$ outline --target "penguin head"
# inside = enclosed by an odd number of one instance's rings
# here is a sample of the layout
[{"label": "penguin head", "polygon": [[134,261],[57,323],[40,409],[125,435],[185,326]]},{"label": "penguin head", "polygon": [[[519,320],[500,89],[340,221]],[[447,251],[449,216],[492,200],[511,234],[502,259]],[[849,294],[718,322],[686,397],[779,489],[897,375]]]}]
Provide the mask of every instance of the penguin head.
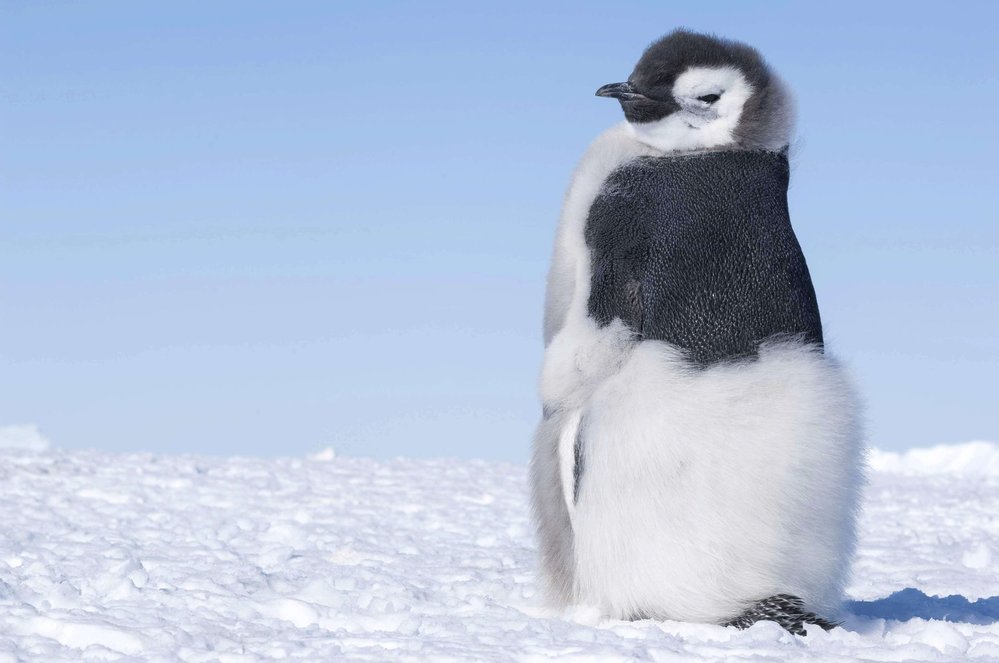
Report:
[{"label": "penguin head", "polygon": [[640,141],[666,153],[712,149],[756,149],[779,150],[788,145],[793,122],[792,99],[782,83],[756,50],[742,43],[679,29],[654,42],[647,48],[626,82],[606,85],[597,90],[596,95],[618,99],[633,134]]}]

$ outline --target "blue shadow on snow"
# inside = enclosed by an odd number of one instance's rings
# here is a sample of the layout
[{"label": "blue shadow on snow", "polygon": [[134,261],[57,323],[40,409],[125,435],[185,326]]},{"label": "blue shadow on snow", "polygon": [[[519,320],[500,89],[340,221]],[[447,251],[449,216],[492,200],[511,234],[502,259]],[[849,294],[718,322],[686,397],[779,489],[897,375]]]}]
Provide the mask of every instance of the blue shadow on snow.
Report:
[{"label": "blue shadow on snow", "polygon": [[886,598],[870,601],[846,601],[844,607],[849,613],[858,616],[898,621],[905,621],[916,618],[979,624],[990,624],[999,622],[999,596],[979,599],[973,602],[960,595],[953,595],[945,597],[929,596],[915,588],[908,588],[892,594]]}]

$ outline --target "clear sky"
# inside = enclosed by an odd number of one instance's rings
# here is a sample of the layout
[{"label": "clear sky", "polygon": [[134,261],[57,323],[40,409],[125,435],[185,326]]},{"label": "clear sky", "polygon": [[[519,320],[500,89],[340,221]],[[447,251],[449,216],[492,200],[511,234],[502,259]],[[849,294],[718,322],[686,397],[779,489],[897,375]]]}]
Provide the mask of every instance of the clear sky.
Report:
[{"label": "clear sky", "polygon": [[646,44],[677,25],[743,40],[759,48],[797,93],[800,118],[791,189],[791,216],[813,273],[830,347],[851,366],[866,397],[872,443],[890,449],[999,436],[999,165],[999,3],[471,2],[0,2],[0,425],[35,423],[57,447],[256,455],[303,454],[330,446],[347,455],[480,457],[524,461],[539,408],[536,391],[544,278],[561,197],[575,162],[595,134],[622,118],[617,103],[593,96],[598,85],[625,79]]}]

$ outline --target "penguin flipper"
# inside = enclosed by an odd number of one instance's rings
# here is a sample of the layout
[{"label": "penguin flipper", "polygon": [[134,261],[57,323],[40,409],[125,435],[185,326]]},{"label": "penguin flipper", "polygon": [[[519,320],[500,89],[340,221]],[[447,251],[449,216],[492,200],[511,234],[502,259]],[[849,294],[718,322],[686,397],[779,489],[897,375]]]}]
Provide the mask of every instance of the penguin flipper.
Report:
[{"label": "penguin flipper", "polygon": [[805,624],[815,624],[826,630],[830,630],[841,623],[827,620],[805,609],[803,600],[798,597],[787,594],[779,594],[761,600],[753,604],[738,616],[723,623],[722,626],[733,626],[740,629],[748,628],[759,621],[774,621],[791,633],[797,635],[806,635]]},{"label": "penguin flipper", "polygon": [[[575,574],[573,562],[573,533],[568,499],[563,484],[563,477],[566,472],[560,452],[560,445],[565,435],[565,428],[573,426],[571,417],[563,410],[547,408],[536,432],[530,469],[532,493],[532,504],[538,540],[543,584],[549,603],[559,607],[568,605],[571,601]],[[569,468],[569,478],[573,471]]]}]

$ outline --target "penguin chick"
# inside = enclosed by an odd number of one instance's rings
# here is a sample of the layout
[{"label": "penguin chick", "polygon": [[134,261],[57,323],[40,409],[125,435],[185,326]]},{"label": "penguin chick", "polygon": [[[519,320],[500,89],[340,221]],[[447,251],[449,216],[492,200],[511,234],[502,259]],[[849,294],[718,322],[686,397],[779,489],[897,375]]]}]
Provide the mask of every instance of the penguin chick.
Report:
[{"label": "penguin chick", "polygon": [[620,100],[626,121],[599,135],[578,165],[565,198],[548,276],[544,324],[545,352],[541,374],[542,419],[535,435],[531,467],[532,503],[538,534],[542,581],[553,606],[590,605],[617,619],[656,618],[745,626],[769,618],[795,633],[803,633],[805,622],[831,628],[854,549],[856,512],[863,478],[859,402],[846,372],[826,353],[816,295],[787,211],[791,95],[755,50],[739,43],[679,29],[648,47],[627,82],[602,86],[596,94]]},{"label": "penguin chick", "polygon": [[639,141],[664,152],[690,151],[716,148],[778,150],[788,144],[793,126],[793,102],[783,83],[770,69],[756,50],[744,44],[680,29],[655,42],[645,51],[627,82],[604,85],[595,94],[619,99],[631,131]]}]

